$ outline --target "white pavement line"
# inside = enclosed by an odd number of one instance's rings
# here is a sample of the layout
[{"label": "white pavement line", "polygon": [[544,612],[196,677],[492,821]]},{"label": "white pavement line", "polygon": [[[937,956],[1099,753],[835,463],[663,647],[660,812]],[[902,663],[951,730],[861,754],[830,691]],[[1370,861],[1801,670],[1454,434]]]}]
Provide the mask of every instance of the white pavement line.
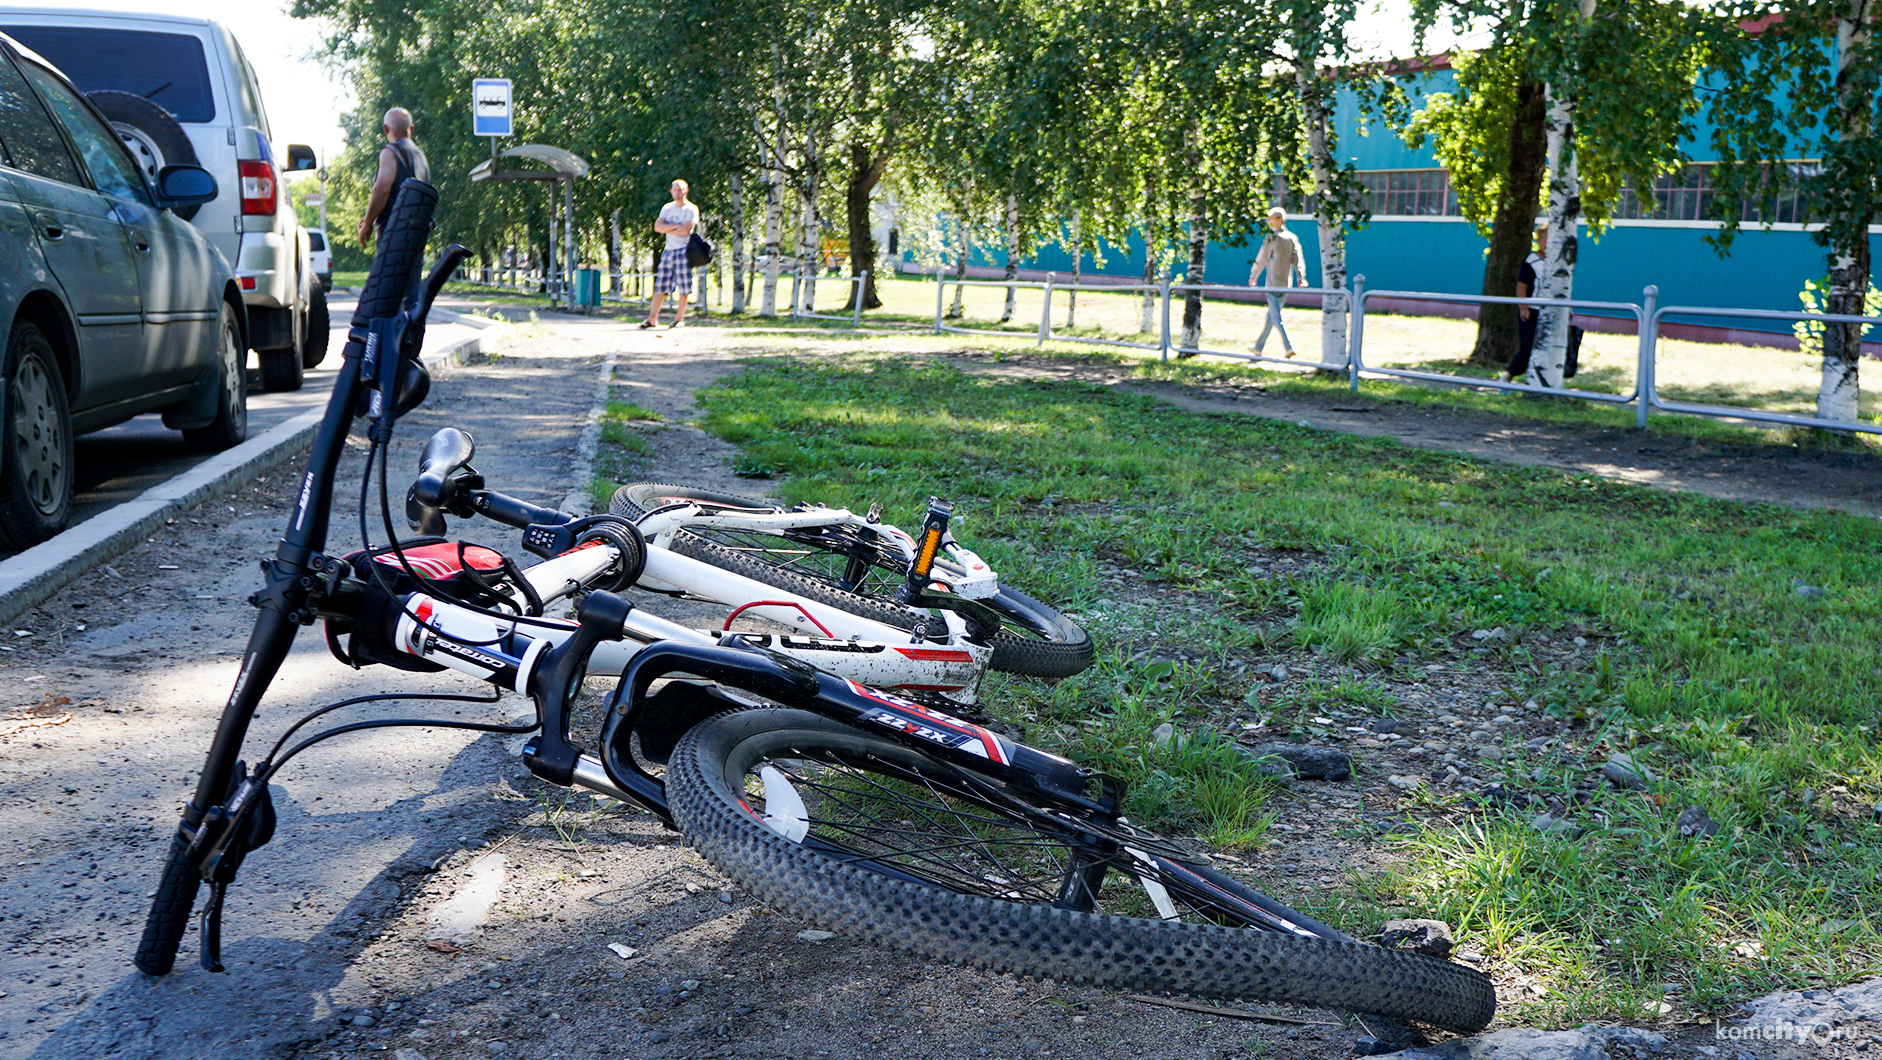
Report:
[{"label": "white pavement line", "polygon": [[598,448],[601,416],[605,413],[611,390],[617,355],[610,351],[604,357],[598,377],[596,391],[596,402],[577,441],[575,461],[572,470],[575,486],[560,505],[563,510],[579,516],[591,514],[593,501],[591,485]]},{"label": "white pavement line", "polygon": [[[230,492],[297,455],[315,431],[325,411],[324,404],[299,415],[148,490],[135,499],[113,507],[0,564],[0,624],[41,603],[97,565],[135,546],[171,515]],[[481,351],[483,341],[495,337],[494,322],[480,322],[487,330],[420,357],[425,364],[460,363]]]}]

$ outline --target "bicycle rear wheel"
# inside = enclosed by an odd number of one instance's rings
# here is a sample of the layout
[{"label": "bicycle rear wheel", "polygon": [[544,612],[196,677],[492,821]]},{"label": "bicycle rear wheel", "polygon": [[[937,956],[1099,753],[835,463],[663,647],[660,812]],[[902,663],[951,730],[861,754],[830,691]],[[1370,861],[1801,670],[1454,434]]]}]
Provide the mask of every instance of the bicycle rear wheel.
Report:
[{"label": "bicycle rear wheel", "polygon": [[[675,534],[670,547],[677,553],[901,629],[912,630],[922,614],[894,602],[909,569],[905,557],[891,540],[869,538],[854,526],[798,528],[780,533],[725,527],[696,527]],[[1054,608],[1017,589],[1004,585],[996,596],[980,601],[1001,616],[1002,630],[993,637],[992,670],[1050,679],[1069,677],[1089,668],[1096,654],[1089,634]],[[654,509],[688,501],[761,512],[806,511],[808,506],[785,507],[760,500],[691,487],[657,483],[639,483],[620,487],[610,504],[611,512],[636,520]],[[935,561],[936,578],[943,581],[957,568],[944,559]]]},{"label": "bicycle rear wheel", "polygon": [[[1269,999],[1420,1020],[1461,1032],[1480,1030],[1494,1014],[1495,996],[1487,977],[1471,968],[1350,940],[1149,837],[1024,803],[987,781],[977,782],[917,751],[799,710],[763,708],[725,712],[694,727],[676,747],[665,776],[671,808],[682,830],[705,857],[762,900],[817,925],[888,946],[974,967],[1079,980],[1117,989],[1171,990],[1205,996]],[[1250,915],[1251,905],[1278,914]]]}]

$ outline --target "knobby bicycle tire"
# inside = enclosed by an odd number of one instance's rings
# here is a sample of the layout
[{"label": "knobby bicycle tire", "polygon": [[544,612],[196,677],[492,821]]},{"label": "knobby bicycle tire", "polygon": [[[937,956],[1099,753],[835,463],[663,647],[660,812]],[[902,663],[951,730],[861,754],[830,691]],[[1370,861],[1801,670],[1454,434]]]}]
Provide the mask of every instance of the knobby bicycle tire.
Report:
[{"label": "knobby bicycle tire", "polygon": [[189,865],[186,854],[189,843],[179,835],[174,836],[133,963],[138,969],[154,976],[166,975],[172,970],[181,939],[185,931],[201,878]]},{"label": "knobby bicycle tire", "polygon": [[431,228],[431,221],[439,196],[432,184],[409,178],[401,184],[396,202],[379,238],[379,246],[372,260],[371,268],[351,321],[353,327],[368,327],[373,319],[397,315],[413,282],[422,270],[422,256]]},{"label": "knobby bicycle tire", "polygon": [[[887,542],[865,543],[847,528],[815,528],[783,535],[723,528],[695,528],[675,533],[670,547],[677,553],[899,629],[912,630],[922,614],[894,602],[894,594],[906,577],[907,563],[900,551]],[[1072,676],[1088,668],[1096,657],[1090,635],[1051,606],[1004,584],[996,596],[980,601],[1002,616],[1003,629],[993,637],[991,669],[1052,680]],[[779,510],[779,506],[765,501],[686,486],[661,483],[638,483],[620,487],[611,502],[610,511],[631,519],[683,499],[757,510]],[[940,559],[935,565],[944,575],[950,564]]]},{"label": "knobby bicycle tire", "polygon": [[[1479,1031],[1494,1016],[1495,992],[1482,972],[1436,959],[1348,940],[1234,926],[1233,907],[1212,893],[1248,890],[1219,872],[1192,868],[1189,885],[1168,874],[1160,880],[1188,920],[1161,919],[1131,878],[1151,878],[1164,866],[1163,855],[1108,867],[1122,894],[1101,888],[1084,901],[1066,902],[1090,877],[1090,833],[959,780],[957,773],[914,750],[799,710],[756,708],[723,713],[696,726],[682,739],[669,761],[666,784],[675,820],[701,854],[762,901],[823,928],[886,946],[972,967],[1082,981],[1113,989],[1164,990],[1210,997],[1264,999],[1419,1020],[1460,1032]],[[767,793],[780,776],[790,793],[775,800],[788,820],[796,798],[808,833],[793,840],[764,820]]]}]

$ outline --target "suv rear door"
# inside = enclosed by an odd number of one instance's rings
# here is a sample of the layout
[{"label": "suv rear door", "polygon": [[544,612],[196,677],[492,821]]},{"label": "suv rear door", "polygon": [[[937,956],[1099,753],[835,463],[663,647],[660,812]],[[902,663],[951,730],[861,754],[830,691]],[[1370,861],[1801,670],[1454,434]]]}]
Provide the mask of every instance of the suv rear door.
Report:
[{"label": "suv rear door", "polygon": [[75,397],[74,410],[118,397],[134,384],[144,355],[138,273],[127,232],[115,216],[112,203],[90,187],[69,147],[5,48],[0,48],[0,144],[4,145],[10,180],[48,265],[77,318],[81,351]]}]

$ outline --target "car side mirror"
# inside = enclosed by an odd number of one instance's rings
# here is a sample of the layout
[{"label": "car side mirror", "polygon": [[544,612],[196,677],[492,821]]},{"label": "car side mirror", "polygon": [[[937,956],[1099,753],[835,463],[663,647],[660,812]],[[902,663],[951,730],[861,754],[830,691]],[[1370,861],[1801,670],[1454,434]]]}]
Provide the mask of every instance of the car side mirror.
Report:
[{"label": "car side mirror", "polygon": [[318,169],[318,163],[313,149],[307,145],[291,144],[288,147],[286,172],[292,172],[313,171]]},{"label": "car side mirror", "polygon": [[182,164],[164,166],[157,175],[157,196],[161,207],[172,208],[208,203],[218,196],[219,188],[214,176],[201,166]]}]

